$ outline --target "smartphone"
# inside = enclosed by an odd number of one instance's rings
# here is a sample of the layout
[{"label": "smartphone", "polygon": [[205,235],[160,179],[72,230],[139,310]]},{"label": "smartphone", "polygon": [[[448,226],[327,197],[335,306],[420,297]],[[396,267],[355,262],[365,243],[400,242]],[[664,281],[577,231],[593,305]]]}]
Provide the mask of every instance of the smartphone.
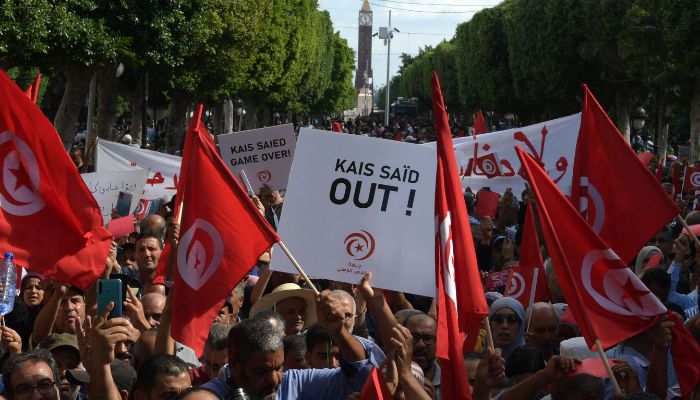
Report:
[{"label": "smartphone", "polygon": [[109,277],[110,281],[112,279],[117,279],[121,281],[121,287],[122,299],[125,300],[128,298],[127,291],[127,286],[129,282],[129,277],[127,274],[121,273],[111,273]]},{"label": "smartphone", "polygon": [[125,192],[120,192],[118,198],[115,208],[118,214],[123,217],[129,215],[133,196],[131,193]]},{"label": "smartphone", "polygon": [[122,317],[122,306],[123,302],[122,291],[122,281],[119,279],[98,279],[98,286],[97,297],[98,315],[100,315],[111,301],[114,303],[114,309],[109,313],[109,318]]}]

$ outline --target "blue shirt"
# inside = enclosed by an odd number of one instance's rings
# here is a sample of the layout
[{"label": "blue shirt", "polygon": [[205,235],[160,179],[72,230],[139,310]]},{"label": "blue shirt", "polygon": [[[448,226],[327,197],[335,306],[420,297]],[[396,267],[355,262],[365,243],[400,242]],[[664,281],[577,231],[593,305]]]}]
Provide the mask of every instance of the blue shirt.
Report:
[{"label": "blue shirt", "polygon": [[671,287],[669,292],[668,301],[671,303],[675,303],[682,307],[685,310],[698,306],[698,290],[697,288],[692,292],[688,294],[681,294],[676,291],[680,276],[681,263],[673,260],[667,272],[671,277]]}]

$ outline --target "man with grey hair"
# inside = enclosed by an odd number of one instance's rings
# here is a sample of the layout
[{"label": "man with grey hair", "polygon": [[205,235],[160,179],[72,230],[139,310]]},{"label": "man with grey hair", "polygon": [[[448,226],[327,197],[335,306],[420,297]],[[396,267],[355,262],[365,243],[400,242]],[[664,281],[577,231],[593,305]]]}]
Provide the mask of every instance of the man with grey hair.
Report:
[{"label": "man with grey hair", "polygon": [[36,390],[42,399],[51,400],[59,400],[59,392],[57,384],[60,380],[59,370],[58,365],[51,355],[47,350],[39,349],[27,353],[21,354],[8,360],[3,369],[3,384],[9,399],[30,398]]},{"label": "man with grey hair", "polygon": [[525,336],[526,344],[539,348],[544,356],[545,360],[549,360],[552,356],[556,354],[559,344],[558,340],[559,320],[556,310],[552,303],[539,302],[533,304],[526,312],[525,319],[527,322]]},{"label": "man with grey hair", "polygon": [[193,386],[199,386],[218,376],[221,369],[228,363],[228,336],[230,331],[234,325],[230,324],[214,323],[211,328],[204,346],[203,357],[204,361],[203,365],[197,368],[190,369],[189,371]]},{"label": "man with grey hair", "polygon": [[372,368],[370,361],[366,359],[365,350],[357,339],[350,334],[345,327],[345,309],[338,297],[325,290],[319,295],[316,305],[319,324],[326,330],[340,350],[341,368],[324,369],[290,370],[282,373],[284,359],[283,334],[266,320],[254,318],[242,322],[230,330],[228,343],[229,349],[229,363],[221,372],[218,378],[203,386],[222,397],[230,396],[236,388],[241,388],[253,399],[313,399],[346,398],[349,394],[360,391]]}]

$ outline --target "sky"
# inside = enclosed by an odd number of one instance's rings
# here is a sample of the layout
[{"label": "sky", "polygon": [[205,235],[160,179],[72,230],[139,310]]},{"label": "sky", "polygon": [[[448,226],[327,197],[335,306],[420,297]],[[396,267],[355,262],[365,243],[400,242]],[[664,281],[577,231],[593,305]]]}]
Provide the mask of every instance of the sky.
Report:
[{"label": "sky", "polygon": [[[456,28],[459,23],[467,21],[479,10],[494,6],[503,0],[369,0],[373,13],[373,32],[377,32],[381,26],[388,26],[389,10],[391,10],[392,26],[401,31],[395,34],[391,43],[390,72],[391,76],[397,73],[400,63],[399,56],[403,53],[414,55],[418,54],[419,49],[429,45],[435,46],[444,40],[449,40],[454,37]],[[329,11],[335,29],[348,41],[349,46],[357,52],[358,34],[358,13],[364,0],[318,0],[319,9]],[[375,89],[386,84],[387,48],[381,40],[374,36],[372,47],[372,65]]]}]

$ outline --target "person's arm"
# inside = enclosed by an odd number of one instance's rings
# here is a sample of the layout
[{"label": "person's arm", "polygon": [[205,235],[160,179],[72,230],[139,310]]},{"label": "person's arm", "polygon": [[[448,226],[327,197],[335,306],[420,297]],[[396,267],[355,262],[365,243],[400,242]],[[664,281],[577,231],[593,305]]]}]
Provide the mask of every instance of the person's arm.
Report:
[{"label": "person's arm", "polygon": [[668,356],[668,351],[672,338],[672,333],[673,321],[668,320],[666,316],[662,316],[652,328],[650,333],[652,344],[652,356],[650,357],[648,370],[646,392],[653,394],[661,398],[666,398],[667,394],[668,380],[668,370],[667,366]]},{"label": "person's arm", "polygon": [[4,324],[0,329],[0,340],[3,345],[8,349],[11,356],[19,355],[22,351],[22,340],[20,336],[16,331],[9,327]]},{"label": "person's arm", "polygon": [[505,375],[505,361],[501,354],[501,349],[495,349],[487,348],[484,354],[478,364],[476,374],[476,381],[473,390],[473,400],[489,400],[491,397],[491,390],[501,382]]},{"label": "person's arm", "polygon": [[166,354],[175,355],[176,351],[175,346],[175,342],[170,335],[172,323],[172,299],[174,288],[171,288],[166,300],[166,303],[161,316],[159,323],[155,341],[153,354]]},{"label": "person's arm", "polygon": [[373,274],[369,271],[363,278],[357,291],[359,291],[365,299],[368,310],[373,317],[375,322],[378,326],[380,337],[385,341],[392,337],[392,328],[398,324],[385,300],[384,295],[381,289],[371,287],[370,282]]},{"label": "person's arm", "polygon": [[127,291],[128,297],[123,303],[123,307],[133,324],[133,326],[141,332],[143,332],[150,329],[151,327],[145,316],[143,305],[134,293],[130,286],[127,285]]},{"label": "person's arm", "polygon": [[[123,318],[108,318],[109,314],[115,305],[111,302],[101,315],[96,318],[95,324],[90,330],[89,335],[90,349],[88,373],[90,377],[89,398],[112,400],[121,400],[121,396],[113,380],[110,364],[114,359],[115,346],[118,342],[127,340],[129,336],[129,321]],[[83,336],[87,336],[86,332],[81,329],[77,334]]]},{"label": "person's arm", "polygon": [[251,304],[255,304],[262,296],[266,288],[271,276],[273,272],[268,267],[259,273],[259,278],[253,287],[251,293],[250,300]]},{"label": "person's arm", "polygon": [[568,373],[572,372],[576,369],[576,365],[581,363],[579,360],[571,358],[563,358],[559,356],[553,356],[548,362],[546,367],[527,378],[518,384],[508,389],[500,395],[500,400],[530,400],[539,391],[545,386],[549,384],[566,378]]},{"label": "person's arm", "polygon": [[410,331],[406,328],[397,324],[392,330],[393,335],[390,339],[390,343],[395,347],[395,360],[399,378],[399,386],[403,389],[406,400],[431,400],[430,396],[419,382],[416,380],[411,371],[411,367],[413,351],[413,339]]},{"label": "person's arm", "polygon": [[321,326],[326,330],[331,337],[334,343],[338,346],[341,355],[344,360],[349,362],[367,360],[364,348],[358,340],[344,327],[345,315],[344,308],[337,295],[333,295],[330,291],[326,290],[318,294],[316,306],[318,321]]},{"label": "person's arm", "polygon": [[413,305],[407,300],[403,292],[393,291],[389,291],[393,308],[393,312],[395,313],[402,310],[409,310],[414,309]]},{"label": "person's arm", "polygon": [[53,290],[47,302],[39,312],[34,323],[31,339],[30,348],[32,348],[45,339],[51,334],[55,320],[58,314],[59,307],[65,296],[68,290],[68,286],[57,282],[54,282]]}]

